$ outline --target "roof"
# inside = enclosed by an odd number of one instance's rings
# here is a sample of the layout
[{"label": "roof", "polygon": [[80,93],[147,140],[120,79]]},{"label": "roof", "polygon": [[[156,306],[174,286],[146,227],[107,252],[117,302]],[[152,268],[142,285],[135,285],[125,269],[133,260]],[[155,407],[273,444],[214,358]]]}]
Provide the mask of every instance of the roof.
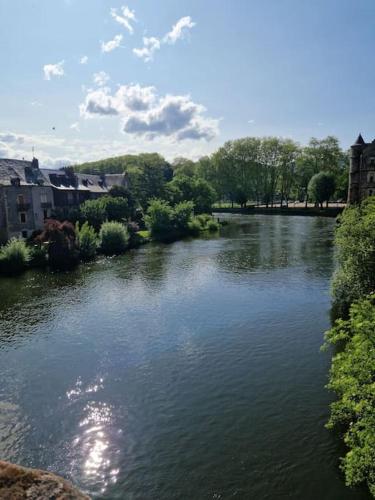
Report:
[{"label": "roof", "polygon": [[353,144],[354,146],[357,145],[364,145],[366,144],[361,134],[362,133],[360,133],[357,138],[355,143]]},{"label": "roof", "polygon": [[38,166],[37,160],[30,161],[11,159],[0,159],[0,185],[7,186],[12,185],[12,180],[19,179],[19,186],[34,186],[49,185],[48,180],[44,178]]}]

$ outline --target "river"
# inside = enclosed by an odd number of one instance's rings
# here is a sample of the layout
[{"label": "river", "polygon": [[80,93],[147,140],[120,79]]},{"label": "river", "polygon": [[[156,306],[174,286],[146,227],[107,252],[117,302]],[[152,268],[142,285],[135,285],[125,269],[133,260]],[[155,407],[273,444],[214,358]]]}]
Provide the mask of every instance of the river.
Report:
[{"label": "river", "polygon": [[324,218],[252,215],[229,217],[234,223],[224,227],[221,236],[180,241],[169,245],[150,244],[117,258],[103,258],[68,273],[28,272],[18,278],[0,280],[0,458],[29,466],[48,469],[63,475],[97,499],[252,499],[357,500],[370,498],[365,491],[345,488],[338,460],[343,451],[339,438],[324,428],[332,395],[325,389],[331,354],[320,352],[324,332],[329,326],[329,285],[334,266],[333,232],[336,221]]}]

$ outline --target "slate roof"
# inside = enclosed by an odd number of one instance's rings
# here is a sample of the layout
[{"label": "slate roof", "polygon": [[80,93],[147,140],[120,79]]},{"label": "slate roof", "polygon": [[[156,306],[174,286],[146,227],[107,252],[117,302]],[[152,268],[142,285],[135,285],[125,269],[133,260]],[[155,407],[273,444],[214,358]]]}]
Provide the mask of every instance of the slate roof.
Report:
[{"label": "slate roof", "polygon": [[12,185],[12,179],[19,179],[20,186],[32,186],[49,185],[47,180],[43,176],[39,168],[34,168],[31,161],[8,159],[0,159],[0,185],[7,186]]}]

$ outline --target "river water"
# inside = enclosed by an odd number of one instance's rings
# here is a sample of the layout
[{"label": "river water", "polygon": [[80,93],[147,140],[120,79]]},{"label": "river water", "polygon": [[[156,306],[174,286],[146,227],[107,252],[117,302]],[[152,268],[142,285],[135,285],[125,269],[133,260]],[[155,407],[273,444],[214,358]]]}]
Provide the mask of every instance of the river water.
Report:
[{"label": "river water", "polygon": [[339,457],[343,452],[338,437],[324,429],[332,396],[325,389],[331,354],[320,352],[324,332],[329,326],[329,283],[333,268],[333,219],[259,215],[231,218],[234,223],[222,229],[222,236],[181,241],[168,245],[148,245],[119,257],[99,260],[69,273],[29,272],[17,278],[0,280],[0,458],[60,473],[96,498],[108,499],[289,499],[356,500],[369,498],[365,491],[345,488],[339,468]]}]

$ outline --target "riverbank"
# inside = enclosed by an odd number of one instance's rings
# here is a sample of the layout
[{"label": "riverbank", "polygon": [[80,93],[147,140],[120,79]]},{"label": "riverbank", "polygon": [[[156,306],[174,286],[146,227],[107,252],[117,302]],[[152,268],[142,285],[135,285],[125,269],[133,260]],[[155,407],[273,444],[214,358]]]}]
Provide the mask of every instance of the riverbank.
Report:
[{"label": "riverbank", "polygon": [[332,217],[335,218],[343,211],[344,207],[330,207],[326,208],[306,207],[282,207],[284,208],[276,207],[268,208],[264,207],[232,208],[227,207],[225,208],[213,208],[212,213],[216,215],[220,213],[238,214],[245,215],[275,215],[298,216]]}]

